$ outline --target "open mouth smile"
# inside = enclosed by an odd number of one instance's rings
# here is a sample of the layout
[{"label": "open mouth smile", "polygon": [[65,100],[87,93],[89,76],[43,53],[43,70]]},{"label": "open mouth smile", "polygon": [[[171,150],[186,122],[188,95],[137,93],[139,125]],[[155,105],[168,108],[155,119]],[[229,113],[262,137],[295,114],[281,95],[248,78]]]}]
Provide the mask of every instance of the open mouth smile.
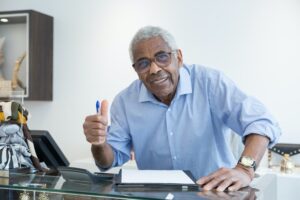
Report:
[{"label": "open mouth smile", "polygon": [[157,79],[152,80],[151,79],[150,84],[161,84],[168,80],[168,76],[164,77],[161,77]]}]

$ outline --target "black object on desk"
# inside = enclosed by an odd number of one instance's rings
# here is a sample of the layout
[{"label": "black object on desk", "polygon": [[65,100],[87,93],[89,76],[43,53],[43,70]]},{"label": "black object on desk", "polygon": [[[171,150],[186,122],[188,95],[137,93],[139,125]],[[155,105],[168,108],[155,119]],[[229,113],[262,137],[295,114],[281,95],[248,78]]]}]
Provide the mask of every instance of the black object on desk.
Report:
[{"label": "black object on desk", "polygon": [[49,132],[45,130],[30,130],[31,134],[36,151],[38,157],[41,162],[45,162],[48,168],[56,168],[59,166],[69,166],[69,162],[61,150],[58,146],[55,141],[51,136]]},{"label": "black object on desk", "polygon": [[92,173],[85,169],[72,167],[58,167],[57,169],[65,180],[68,181],[87,182],[91,183],[95,183],[108,180],[112,181],[115,176],[115,174],[107,173]]}]

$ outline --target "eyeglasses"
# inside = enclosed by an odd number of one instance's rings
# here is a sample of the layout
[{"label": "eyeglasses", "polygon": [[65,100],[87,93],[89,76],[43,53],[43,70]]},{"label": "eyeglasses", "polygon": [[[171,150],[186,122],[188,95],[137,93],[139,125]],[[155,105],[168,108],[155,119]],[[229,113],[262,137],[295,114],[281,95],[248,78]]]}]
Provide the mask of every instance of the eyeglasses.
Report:
[{"label": "eyeglasses", "polygon": [[174,51],[168,52],[159,52],[155,55],[153,59],[147,58],[143,58],[139,60],[135,63],[132,65],[138,74],[139,73],[144,73],[149,71],[152,62],[156,62],[154,63],[159,67],[165,68],[166,67],[171,63],[171,54],[176,53],[175,49]]}]

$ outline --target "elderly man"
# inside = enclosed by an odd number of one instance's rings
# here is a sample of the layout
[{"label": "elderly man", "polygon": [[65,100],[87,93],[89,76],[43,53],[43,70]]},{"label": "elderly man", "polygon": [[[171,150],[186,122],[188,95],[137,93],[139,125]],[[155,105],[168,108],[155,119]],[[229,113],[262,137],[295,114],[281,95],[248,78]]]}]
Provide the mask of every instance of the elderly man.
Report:
[{"label": "elderly man", "polygon": [[[235,191],[248,185],[254,177],[254,172],[267,147],[274,145],[281,133],[277,123],[262,104],[257,100],[248,96],[243,92],[229,79],[223,74],[213,69],[196,65],[187,65],[183,63],[182,51],[178,48],[171,34],[159,27],[148,26],[142,28],[135,34],[130,46],[130,53],[134,68],[139,78],[116,96],[111,107],[111,124],[108,131],[108,101],[102,101],[101,112],[98,114],[87,116],[83,125],[84,133],[88,142],[92,144],[92,153],[96,163],[101,170],[121,165],[129,160],[131,148],[135,153],[136,162],[139,169],[171,169],[190,170],[204,190],[216,189],[223,192],[227,187],[229,191]],[[235,160],[229,144],[229,138],[232,130],[242,137],[245,147],[239,160]]]}]

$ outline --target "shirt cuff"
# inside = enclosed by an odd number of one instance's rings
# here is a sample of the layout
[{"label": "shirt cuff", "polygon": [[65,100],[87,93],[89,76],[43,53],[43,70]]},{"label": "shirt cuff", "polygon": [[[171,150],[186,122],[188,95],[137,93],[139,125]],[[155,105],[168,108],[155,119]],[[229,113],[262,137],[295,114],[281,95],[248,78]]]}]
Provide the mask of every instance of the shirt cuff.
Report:
[{"label": "shirt cuff", "polygon": [[270,141],[268,145],[268,148],[270,148],[274,146],[278,141],[281,134],[281,131],[278,125],[279,124],[268,124],[260,122],[254,122],[254,123],[248,126],[245,131],[243,135],[243,143],[245,143],[245,137],[251,134],[256,134],[268,137]]}]

